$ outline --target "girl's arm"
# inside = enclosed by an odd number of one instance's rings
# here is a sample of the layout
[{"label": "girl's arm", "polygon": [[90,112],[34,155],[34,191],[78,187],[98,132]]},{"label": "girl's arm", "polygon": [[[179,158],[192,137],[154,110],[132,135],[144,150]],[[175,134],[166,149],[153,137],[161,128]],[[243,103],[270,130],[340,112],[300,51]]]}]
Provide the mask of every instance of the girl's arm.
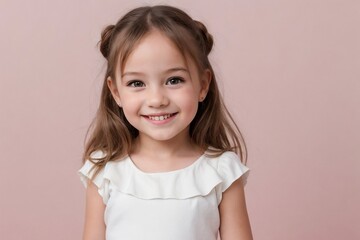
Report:
[{"label": "girl's arm", "polygon": [[86,193],[86,200],[85,219],[85,223],[83,235],[83,240],[105,240],[105,230],[104,215],[105,205],[100,195],[99,195],[97,186],[90,181],[88,183]]},{"label": "girl's arm", "polygon": [[223,194],[222,200],[219,206],[220,216],[220,232],[221,240],[253,240],[252,236],[250,224],[246,207],[245,197],[243,183],[241,178],[237,179]]}]

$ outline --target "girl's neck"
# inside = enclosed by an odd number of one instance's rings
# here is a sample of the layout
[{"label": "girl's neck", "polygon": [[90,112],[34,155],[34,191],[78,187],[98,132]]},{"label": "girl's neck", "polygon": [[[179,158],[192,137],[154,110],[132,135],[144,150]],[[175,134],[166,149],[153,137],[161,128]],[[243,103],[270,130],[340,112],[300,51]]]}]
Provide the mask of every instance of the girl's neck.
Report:
[{"label": "girl's neck", "polygon": [[133,148],[132,154],[146,156],[154,156],[168,158],[168,157],[181,156],[197,155],[203,152],[199,147],[195,145],[189,136],[184,136],[179,142],[179,139],[172,139],[164,141],[160,141],[154,140],[144,136],[139,136],[136,140],[134,150]]},{"label": "girl's neck", "polygon": [[190,137],[183,139],[183,141],[176,140],[158,141],[153,139],[145,138],[139,136],[136,140],[134,149],[130,155],[131,159],[134,163],[141,171],[146,172],[154,173],[159,172],[167,172],[182,169],[192,164],[203,154],[203,150],[202,150],[195,144],[191,141]]}]

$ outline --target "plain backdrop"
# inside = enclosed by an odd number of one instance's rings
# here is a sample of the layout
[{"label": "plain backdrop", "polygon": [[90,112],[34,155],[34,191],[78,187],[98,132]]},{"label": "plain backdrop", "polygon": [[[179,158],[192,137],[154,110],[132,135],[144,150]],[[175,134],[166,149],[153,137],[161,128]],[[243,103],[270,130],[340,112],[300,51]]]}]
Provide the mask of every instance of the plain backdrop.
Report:
[{"label": "plain backdrop", "polygon": [[278,240],[360,239],[360,26],[360,2],[355,0],[245,0],[222,1],[193,0],[146,1],[104,0],[34,0],[30,1],[0,0],[0,218],[0,240],[48,240],[80,239],[83,226],[85,192],[76,172],[80,168],[85,134],[97,108],[105,63],[97,47],[101,31],[106,25],[115,23],[123,14],[134,7],[158,3],[169,4],[182,8],[194,18],[204,22],[214,36],[215,44],[211,57],[225,100],[244,134],[249,152],[248,165],[251,171],[246,188],[248,209],[255,239]]}]

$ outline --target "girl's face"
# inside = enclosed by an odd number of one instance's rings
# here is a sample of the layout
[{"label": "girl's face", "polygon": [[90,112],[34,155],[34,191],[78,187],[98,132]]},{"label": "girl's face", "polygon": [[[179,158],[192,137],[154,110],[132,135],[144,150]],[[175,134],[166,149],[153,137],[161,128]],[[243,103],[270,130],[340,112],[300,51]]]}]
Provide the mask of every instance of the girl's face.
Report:
[{"label": "girl's face", "polygon": [[210,75],[207,70],[200,74],[193,61],[187,58],[187,63],[184,58],[173,42],[160,32],[155,29],[141,39],[129,56],[126,62],[122,74],[119,70],[115,80],[108,78],[108,85],[116,101],[122,108],[127,119],[139,132],[139,137],[142,142],[151,140],[162,141],[189,141],[189,126],[196,114],[198,107],[198,102],[205,98],[208,88],[210,80]]}]

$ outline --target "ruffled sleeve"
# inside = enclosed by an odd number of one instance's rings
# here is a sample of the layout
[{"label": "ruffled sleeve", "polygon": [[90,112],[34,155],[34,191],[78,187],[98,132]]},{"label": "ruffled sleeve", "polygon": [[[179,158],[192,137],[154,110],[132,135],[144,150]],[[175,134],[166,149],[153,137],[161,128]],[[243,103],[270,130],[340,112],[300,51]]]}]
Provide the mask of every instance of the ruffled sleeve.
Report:
[{"label": "ruffled sleeve", "polygon": [[216,188],[218,203],[218,204],[221,202],[222,198],[222,193],[228,189],[234,181],[235,181],[241,177],[244,185],[246,184],[247,179],[249,172],[249,168],[243,164],[241,162],[238,156],[233,152],[226,152],[220,156],[218,160],[218,173],[222,179],[222,182]]},{"label": "ruffled sleeve", "polygon": [[[105,178],[104,174],[105,170],[106,169],[102,169],[96,176],[92,181],[96,186],[97,186],[99,195],[102,197],[104,204],[106,204],[108,200],[109,196],[109,180]],[[93,169],[94,163],[90,162],[92,161],[87,160],[82,167],[78,172],[80,179],[86,189],[88,185],[88,182],[92,177],[95,172],[95,169]],[[94,154],[98,154],[100,153],[96,153]]]}]

